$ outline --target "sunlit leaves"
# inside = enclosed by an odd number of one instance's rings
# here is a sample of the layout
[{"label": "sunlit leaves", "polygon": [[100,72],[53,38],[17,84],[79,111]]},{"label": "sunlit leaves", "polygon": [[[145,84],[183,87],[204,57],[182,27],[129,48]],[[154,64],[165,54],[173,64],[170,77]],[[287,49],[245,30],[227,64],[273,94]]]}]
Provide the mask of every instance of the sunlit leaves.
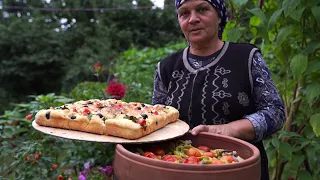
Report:
[{"label": "sunlit leaves", "polygon": [[308,64],[308,60],[307,57],[301,54],[299,54],[295,55],[291,60],[290,63],[290,67],[295,78],[298,79],[299,79],[299,78],[306,69]]},{"label": "sunlit leaves", "polygon": [[252,16],[250,19],[250,25],[254,26],[258,26],[261,22],[260,18],[256,16]]},{"label": "sunlit leaves", "polygon": [[267,20],[266,21],[266,17],[263,11],[259,8],[256,8],[252,9],[247,10],[254,15],[260,18],[263,24],[266,24]]},{"label": "sunlit leaves", "polygon": [[319,137],[320,135],[320,113],[318,113],[313,115],[312,115],[310,119],[310,123],[312,127],[314,132],[315,132],[316,136]]}]

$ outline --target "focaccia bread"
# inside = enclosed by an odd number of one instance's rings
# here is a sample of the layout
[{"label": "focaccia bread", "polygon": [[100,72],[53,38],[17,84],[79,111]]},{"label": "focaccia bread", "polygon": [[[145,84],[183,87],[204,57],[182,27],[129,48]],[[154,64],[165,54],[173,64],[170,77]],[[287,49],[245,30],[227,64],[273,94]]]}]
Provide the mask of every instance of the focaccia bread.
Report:
[{"label": "focaccia bread", "polygon": [[108,135],[120,137],[127,139],[137,139],[153,132],[177,120],[179,116],[179,111],[173,107],[162,105],[152,105],[136,102],[124,102],[120,100],[110,99],[105,100],[91,99],[93,100],[78,101],[71,104],[66,104],[62,106],[58,107],[40,110],[36,115],[35,120],[38,125],[72,130],[76,130],[86,132],[104,135]]}]

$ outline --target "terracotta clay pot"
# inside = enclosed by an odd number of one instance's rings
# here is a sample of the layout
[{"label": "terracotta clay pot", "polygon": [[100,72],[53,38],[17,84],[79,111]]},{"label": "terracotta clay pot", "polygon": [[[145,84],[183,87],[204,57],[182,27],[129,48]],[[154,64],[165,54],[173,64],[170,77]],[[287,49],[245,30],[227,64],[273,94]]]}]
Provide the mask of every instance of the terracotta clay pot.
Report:
[{"label": "terracotta clay pot", "polygon": [[201,164],[203,165],[184,164],[168,162],[144,157],[129,150],[143,145],[125,145],[117,144],[115,153],[114,166],[115,173],[119,180],[195,180],[233,180],[237,179],[254,180],[260,180],[260,154],[257,148],[249,143],[235,138],[219,135],[207,133],[201,133],[195,137],[188,133],[180,139],[191,140],[194,146],[204,145],[214,149],[220,148],[233,150],[237,151],[238,155],[246,160],[240,162],[229,164],[215,165]]}]

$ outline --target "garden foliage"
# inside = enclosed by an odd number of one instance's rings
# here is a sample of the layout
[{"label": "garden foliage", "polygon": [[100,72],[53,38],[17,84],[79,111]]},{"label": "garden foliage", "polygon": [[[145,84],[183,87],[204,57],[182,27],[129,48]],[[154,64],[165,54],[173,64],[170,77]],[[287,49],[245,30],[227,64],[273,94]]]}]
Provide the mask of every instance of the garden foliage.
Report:
[{"label": "garden foliage", "polygon": [[[43,30],[38,39],[32,39],[33,35],[23,31],[19,21],[23,20],[12,17],[13,23],[8,26],[1,26],[0,37],[8,41],[0,41],[2,47],[1,52],[15,52],[16,56],[4,55],[5,59],[0,59],[1,68],[6,67],[6,71],[0,71],[7,77],[12,73],[14,81],[24,76],[29,81],[21,82],[21,86],[28,87],[28,83],[36,77],[44,76],[45,71],[33,71],[29,73],[28,69],[34,66],[47,68],[65,65],[65,59],[71,60],[71,64],[65,72],[58,68],[64,76],[57,79],[61,84],[73,81],[79,84],[68,93],[48,93],[46,89],[42,95],[29,96],[21,103],[13,104],[12,108],[8,108],[0,117],[0,148],[0,179],[56,179],[59,175],[75,179],[86,171],[86,164],[90,164],[94,170],[104,168],[112,163],[114,149],[114,145],[62,139],[42,134],[32,129],[31,124],[36,112],[40,109],[82,99],[101,98],[107,95],[106,90],[113,78],[125,86],[125,92],[124,101],[136,101],[151,103],[151,98],[153,86],[153,78],[157,63],[166,56],[173,52],[186,46],[185,42],[175,44],[163,45],[169,41],[166,31],[160,31],[157,37],[149,34],[150,29],[140,32],[125,27],[132,22],[124,17],[136,15],[129,11],[128,14],[118,17],[114,14],[105,20],[100,14],[74,14],[82,20],[93,16],[105,23],[94,25],[85,32],[77,28],[70,28],[70,34],[59,33],[59,37],[69,41],[66,43],[57,42],[57,38],[52,38],[51,32]],[[250,42],[259,47],[267,63],[285,105],[286,117],[286,123],[282,130],[265,140],[264,143],[268,154],[271,179],[278,180],[296,179],[307,180],[313,180],[320,179],[320,75],[320,2],[316,0],[225,0],[229,6],[229,20],[222,39],[233,42]],[[107,79],[100,79],[97,83],[92,67],[99,60],[104,67]],[[113,43],[102,46],[100,41],[92,37],[85,38],[84,33],[99,37],[106,35]],[[44,37],[48,38],[51,47],[57,48],[50,51],[46,48],[39,49],[31,44],[37,43],[41,45]],[[0,87],[1,97],[9,97],[13,94]],[[25,48],[30,48],[39,54],[25,56]],[[79,44],[76,51],[66,52],[72,48],[67,46],[68,43],[73,44]],[[24,38],[14,40],[10,40],[8,33],[12,38],[24,33]],[[24,41],[29,42],[30,46],[18,46]],[[114,26],[103,27],[108,23],[117,22]],[[38,25],[28,25],[28,29],[35,29]],[[168,16],[168,10],[164,10],[163,16]],[[156,44],[161,37],[168,38]],[[1,80],[8,84],[12,79]],[[42,64],[36,59],[46,59]],[[14,32],[10,29],[20,29],[20,32]],[[125,43],[125,49],[121,49],[121,43]],[[40,81],[45,85],[52,81]],[[127,20],[125,24],[120,24],[121,20]],[[169,27],[175,31],[180,31],[175,27]],[[89,27],[80,23],[76,26]],[[59,56],[60,48],[64,53]],[[84,81],[79,76],[88,78]],[[135,39],[131,33],[140,38]],[[74,68],[69,73],[70,66]],[[96,178],[103,178],[99,174]],[[13,84],[9,89],[14,89]],[[129,39],[129,45],[125,39]],[[143,39],[144,35],[149,38]]]}]

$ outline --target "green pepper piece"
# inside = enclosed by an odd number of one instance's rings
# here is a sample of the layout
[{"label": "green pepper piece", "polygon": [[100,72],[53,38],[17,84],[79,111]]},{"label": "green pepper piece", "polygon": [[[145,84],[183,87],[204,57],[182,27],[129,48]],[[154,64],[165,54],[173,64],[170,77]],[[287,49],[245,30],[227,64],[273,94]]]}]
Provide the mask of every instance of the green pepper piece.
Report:
[{"label": "green pepper piece", "polygon": [[140,154],[141,155],[145,154],[144,153],[144,152],[141,148],[137,148],[137,150]]}]

